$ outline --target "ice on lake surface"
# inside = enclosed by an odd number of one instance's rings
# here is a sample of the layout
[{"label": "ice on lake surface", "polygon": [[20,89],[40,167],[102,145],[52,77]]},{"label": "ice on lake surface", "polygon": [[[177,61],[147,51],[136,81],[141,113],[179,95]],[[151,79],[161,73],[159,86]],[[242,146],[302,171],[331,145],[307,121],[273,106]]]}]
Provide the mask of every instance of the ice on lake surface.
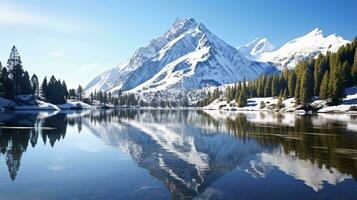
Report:
[{"label": "ice on lake surface", "polygon": [[216,111],[158,110],[138,110],[122,109],[67,112],[0,112],[0,199],[163,199],[302,199],[357,199],[357,115],[322,114],[305,116],[264,112],[244,112],[240,113]]}]

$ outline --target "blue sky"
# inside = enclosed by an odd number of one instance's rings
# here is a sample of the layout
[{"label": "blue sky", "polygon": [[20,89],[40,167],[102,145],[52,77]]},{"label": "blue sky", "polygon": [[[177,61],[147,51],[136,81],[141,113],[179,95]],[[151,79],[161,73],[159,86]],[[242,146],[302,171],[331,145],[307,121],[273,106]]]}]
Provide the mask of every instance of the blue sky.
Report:
[{"label": "blue sky", "polygon": [[320,0],[304,1],[262,0],[258,1],[220,0],[144,0],[140,1],[126,0],[81,0],[71,1],[63,0],[59,1],[23,0],[1,0],[0,5],[0,61],[5,65],[12,45],[16,45],[20,52],[25,67],[31,74],[35,73],[42,79],[45,75],[49,76],[53,74],[57,77],[64,79],[72,87],[82,84],[84,86],[93,78],[100,73],[117,65],[132,55],[137,48],[147,45],[151,39],[158,37],[168,30],[176,18],[184,18],[193,17],[199,22],[203,23],[215,34],[228,43],[235,46],[248,42],[258,37],[267,37],[274,45],[278,46],[317,27],[321,28],[325,34],[336,33],[351,41],[357,34],[357,1],[353,0],[336,1],[324,1]]}]

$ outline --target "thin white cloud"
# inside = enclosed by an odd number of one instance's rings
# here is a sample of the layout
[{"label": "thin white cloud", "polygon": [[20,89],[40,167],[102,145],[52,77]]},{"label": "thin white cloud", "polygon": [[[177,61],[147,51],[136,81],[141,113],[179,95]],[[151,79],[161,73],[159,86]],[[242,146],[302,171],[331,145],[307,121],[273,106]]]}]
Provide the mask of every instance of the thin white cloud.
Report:
[{"label": "thin white cloud", "polygon": [[28,10],[30,9],[25,9],[19,5],[7,4],[0,3],[0,26],[26,26],[33,27],[48,28],[58,30],[70,31],[77,30],[81,30],[89,27],[88,24],[81,23],[75,19],[68,20],[64,17],[56,16],[52,16],[41,14],[39,12]]},{"label": "thin white cloud", "polygon": [[38,24],[45,23],[46,20],[43,18],[33,15],[25,13],[21,13],[16,11],[9,10],[5,10],[7,9],[3,7],[0,7],[0,24],[5,25],[9,25],[11,26],[15,25],[19,25]]},{"label": "thin white cloud", "polygon": [[47,54],[50,55],[52,57],[57,58],[64,57],[64,54],[60,52],[56,51],[52,51]]}]

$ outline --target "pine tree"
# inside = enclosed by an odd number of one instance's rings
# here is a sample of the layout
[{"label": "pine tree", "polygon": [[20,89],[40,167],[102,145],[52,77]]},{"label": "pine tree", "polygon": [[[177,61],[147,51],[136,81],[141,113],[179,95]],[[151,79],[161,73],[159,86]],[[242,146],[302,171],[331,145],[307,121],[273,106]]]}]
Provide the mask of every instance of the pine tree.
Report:
[{"label": "pine tree", "polygon": [[77,91],[78,99],[81,100],[82,100],[83,93],[83,89],[81,85],[79,85]]},{"label": "pine tree", "polygon": [[323,77],[325,73],[328,68],[328,60],[330,53],[327,53],[326,56],[323,56],[321,53],[316,60],[314,67],[314,95],[319,95],[320,85]]},{"label": "pine tree", "polygon": [[267,79],[264,89],[264,97],[270,97],[271,95],[271,91],[272,81],[273,77],[271,76],[270,75]]},{"label": "pine tree", "polygon": [[[76,96],[76,92],[75,89],[70,89],[69,92],[69,98],[73,98],[72,99],[76,98],[77,94]],[[98,99],[97,95],[96,94],[95,92],[94,97]]]},{"label": "pine tree", "polygon": [[229,102],[233,100],[234,98],[233,87],[229,86],[228,86],[226,90],[226,97],[228,101]]},{"label": "pine tree", "polygon": [[48,86],[47,77],[45,77],[42,83],[41,87],[42,93],[42,97],[46,99],[48,98]]},{"label": "pine tree", "polygon": [[53,76],[52,75],[47,85],[47,88],[45,89],[46,99],[49,102],[55,104],[63,104],[66,102],[64,92],[65,94],[64,89],[60,80],[58,78],[58,80]]},{"label": "pine tree", "polygon": [[257,88],[258,97],[262,97],[264,96],[265,80],[265,76],[261,76],[258,82],[258,90]]},{"label": "pine tree", "polygon": [[300,91],[301,93],[300,88],[300,84],[301,82],[298,78],[297,76],[295,88],[294,95],[296,102],[297,103],[299,104],[300,102]]},{"label": "pine tree", "polygon": [[7,68],[9,69],[9,75],[12,82],[14,93],[14,95],[18,95],[21,94],[23,89],[24,83],[25,80],[23,79],[24,73],[20,56],[15,46],[14,45],[11,51],[7,64]]},{"label": "pine tree", "polygon": [[220,95],[219,88],[216,88],[213,92],[213,93],[211,101],[212,101],[219,98]]},{"label": "pine tree", "polygon": [[343,72],[341,64],[339,64],[332,72],[331,70],[330,79],[329,90],[331,98],[331,101],[332,105],[337,105],[341,103],[344,96],[344,79]]},{"label": "pine tree", "polygon": [[90,103],[92,104],[94,100],[94,95],[92,91],[90,94]]},{"label": "pine tree", "polygon": [[19,94],[22,94],[27,95],[32,94],[33,90],[32,92],[32,83],[31,83],[29,75],[27,71],[26,70],[21,78],[19,83],[18,82],[19,87],[20,91],[19,89]]},{"label": "pine tree", "polygon": [[10,71],[14,70],[15,66],[19,66],[18,65],[22,66],[21,58],[16,47],[14,45],[11,50],[9,58],[7,62],[7,66],[9,70]]},{"label": "pine tree", "polygon": [[285,87],[283,94],[283,98],[286,99],[288,98],[288,92],[286,88]]},{"label": "pine tree", "polygon": [[247,102],[247,95],[246,88],[243,86],[241,90],[237,101],[238,107],[242,107],[246,106]]},{"label": "pine tree", "polygon": [[32,90],[32,94],[33,94],[37,97],[39,97],[40,96],[39,91],[39,82],[37,77],[34,73],[33,76],[31,78]]},{"label": "pine tree", "polygon": [[2,97],[10,99],[14,97],[14,93],[13,86],[11,79],[9,78],[9,74],[7,68],[5,67],[4,66],[1,70],[1,83],[3,90],[3,91],[1,95]]},{"label": "pine tree", "polygon": [[307,105],[311,100],[313,95],[312,90],[312,76],[309,70],[309,68],[305,68],[300,84],[300,98],[299,96],[300,101],[303,105]]},{"label": "pine tree", "polygon": [[319,95],[320,99],[321,99],[325,100],[328,99],[328,94],[329,78],[329,71],[326,71],[324,75],[320,86]]},{"label": "pine tree", "polygon": [[271,96],[274,97],[278,96],[278,78],[277,76],[273,76],[272,82],[271,85]]},{"label": "pine tree", "polygon": [[46,99],[51,103],[57,102],[56,101],[56,95],[58,91],[57,92],[57,88],[55,88],[56,82],[56,80],[54,76],[51,76],[49,82],[48,81],[47,95]]},{"label": "pine tree", "polygon": [[351,75],[352,67],[347,60],[345,61],[344,61],[341,67],[342,67],[341,70],[342,74],[340,74],[344,77],[342,78],[343,80],[343,87],[347,87],[352,86],[352,77]]},{"label": "pine tree", "polygon": [[67,99],[69,99],[69,92],[66,84],[64,80],[62,82],[62,86],[64,94],[64,97]]},{"label": "pine tree", "polygon": [[[104,92],[103,98],[103,102],[106,103],[107,103],[108,97],[107,96],[107,92]],[[130,102],[127,104],[131,105],[131,102],[129,98],[128,102]]]},{"label": "pine tree", "polygon": [[354,85],[357,85],[357,49],[356,47],[354,59],[354,63],[351,70],[351,75],[353,82]]},{"label": "pine tree", "polygon": [[288,83],[288,92],[289,94],[287,95],[291,96],[294,96],[296,84],[296,75],[295,71],[292,71],[289,76]]},{"label": "pine tree", "polygon": [[287,88],[287,82],[288,78],[285,78],[287,76],[288,77],[287,70],[284,70],[279,77],[278,88],[278,93],[283,93],[285,88]]}]

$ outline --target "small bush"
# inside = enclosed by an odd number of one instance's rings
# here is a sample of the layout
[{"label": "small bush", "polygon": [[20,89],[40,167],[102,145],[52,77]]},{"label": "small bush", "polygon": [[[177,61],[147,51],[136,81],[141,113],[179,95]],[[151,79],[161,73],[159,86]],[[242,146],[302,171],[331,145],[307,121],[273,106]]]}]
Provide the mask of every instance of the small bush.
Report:
[{"label": "small bush", "polygon": [[349,109],[349,111],[357,111],[357,106],[351,106]]}]

